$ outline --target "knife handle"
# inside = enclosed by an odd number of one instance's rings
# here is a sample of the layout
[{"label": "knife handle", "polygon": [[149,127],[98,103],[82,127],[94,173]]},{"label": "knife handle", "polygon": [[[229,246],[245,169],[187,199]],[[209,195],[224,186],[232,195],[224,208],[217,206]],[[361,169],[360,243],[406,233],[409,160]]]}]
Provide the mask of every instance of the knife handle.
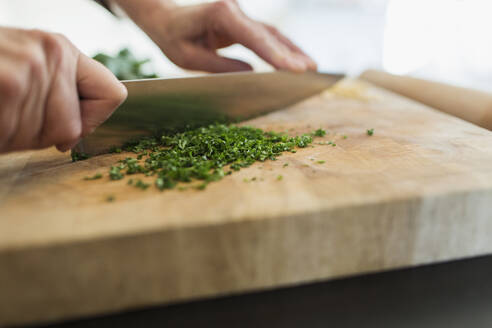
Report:
[{"label": "knife handle", "polygon": [[360,77],[360,78],[380,87],[384,88],[432,107],[485,128],[492,130],[492,94],[484,92],[445,84],[406,76],[399,76],[376,70],[366,70]]}]

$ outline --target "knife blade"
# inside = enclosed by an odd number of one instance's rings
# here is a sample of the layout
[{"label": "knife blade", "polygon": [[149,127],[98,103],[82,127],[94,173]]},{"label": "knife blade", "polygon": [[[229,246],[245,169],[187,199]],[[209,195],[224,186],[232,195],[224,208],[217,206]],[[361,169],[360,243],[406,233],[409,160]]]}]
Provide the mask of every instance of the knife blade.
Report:
[{"label": "knife blade", "polygon": [[117,109],[107,121],[97,128],[95,132],[81,140],[73,150],[91,155],[95,155],[107,152],[112,146],[120,146],[135,138],[164,131],[178,131],[188,127],[201,126],[215,122],[228,122],[244,120],[286,107],[318,93],[330,87],[343,78],[344,74],[334,74],[310,72],[299,74],[282,71],[263,73],[229,73],[180,78],[166,78],[122,81],[128,91],[128,96],[124,103]]}]

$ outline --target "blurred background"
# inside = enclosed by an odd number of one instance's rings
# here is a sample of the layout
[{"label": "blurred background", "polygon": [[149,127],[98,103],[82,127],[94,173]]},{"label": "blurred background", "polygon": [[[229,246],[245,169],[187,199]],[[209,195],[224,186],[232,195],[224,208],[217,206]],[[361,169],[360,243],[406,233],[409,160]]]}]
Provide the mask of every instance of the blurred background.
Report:
[{"label": "blurred background", "polygon": [[[275,25],[308,52],[318,62],[320,70],[345,72],[354,76],[368,68],[381,68],[393,73],[406,74],[488,91],[492,90],[492,20],[490,16],[492,9],[492,0],[287,0],[238,0],[244,11],[252,17]],[[128,47],[139,57],[152,59],[154,69],[162,76],[184,75],[183,71],[175,66],[161,54],[160,50],[129,19],[117,19],[90,0],[0,0],[0,25],[37,28],[63,33],[86,54],[91,55],[101,51],[113,54],[122,47]],[[223,51],[227,55],[246,60],[261,71],[272,69],[249,51],[238,45]],[[195,0],[180,0],[183,5],[204,2]]]}]

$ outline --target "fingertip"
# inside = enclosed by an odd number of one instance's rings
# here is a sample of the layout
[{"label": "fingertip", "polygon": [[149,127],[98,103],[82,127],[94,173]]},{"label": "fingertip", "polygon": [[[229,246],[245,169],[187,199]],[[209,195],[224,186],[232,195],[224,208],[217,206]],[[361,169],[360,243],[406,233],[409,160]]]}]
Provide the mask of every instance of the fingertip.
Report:
[{"label": "fingertip", "polygon": [[245,72],[249,71],[253,71],[253,68],[249,63],[238,61],[238,63],[234,71],[238,72],[245,71]]},{"label": "fingertip", "polygon": [[307,69],[307,65],[303,60],[293,57],[287,57],[286,59],[287,67],[290,71],[301,73],[306,71]]},{"label": "fingertip", "polygon": [[70,148],[71,150],[70,144],[59,144],[61,145],[56,145],[56,149],[61,152],[64,153],[68,151]]},{"label": "fingertip", "polygon": [[68,142],[70,143],[59,144],[55,146],[58,151],[63,152],[63,153],[68,151],[69,150],[73,149],[80,141],[81,140],[75,140],[77,141]]},{"label": "fingertip", "polygon": [[114,108],[116,108],[120,106],[126,99],[128,96],[128,91],[125,85],[120,81],[118,81],[118,83],[114,90],[114,97],[113,95],[114,103]]},{"label": "fingertip", "polygon": [[319,70],[318,69],[318,66],[316,62],[311,58],[307,56],[306,57],[308,68],[308,70],[315,71]]},{"label": "fingertip", "polygon": [[252,71],[253,67],[248,63],[235,59],[213,55],[210,57],[208,62],[203,62],[203,66],[205,70],[217,73],[237,72],[241,72]]}]

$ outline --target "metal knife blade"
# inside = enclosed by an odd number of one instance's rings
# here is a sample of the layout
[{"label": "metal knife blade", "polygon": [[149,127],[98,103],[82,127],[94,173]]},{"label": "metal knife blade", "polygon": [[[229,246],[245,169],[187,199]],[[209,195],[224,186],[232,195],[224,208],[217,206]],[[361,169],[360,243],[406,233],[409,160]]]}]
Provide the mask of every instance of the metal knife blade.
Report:
[{"label": "metal knife blade", "polygon": [[91,155],[107,152],[113,146],[120,146],[131,139],[165,130],[181,130],[186,127],[204,125],[218,121],[240,121],[286,107],[318,93],[330,87],[345,76],[343,75],[311,72],[299,74],[282,71],[263,73],[229,73],[180,78],[136,80],[123,81],[128,91],[128,98],[112,115],[107,121],[97,128],[95,132],[81,140],[73,150]]}]

